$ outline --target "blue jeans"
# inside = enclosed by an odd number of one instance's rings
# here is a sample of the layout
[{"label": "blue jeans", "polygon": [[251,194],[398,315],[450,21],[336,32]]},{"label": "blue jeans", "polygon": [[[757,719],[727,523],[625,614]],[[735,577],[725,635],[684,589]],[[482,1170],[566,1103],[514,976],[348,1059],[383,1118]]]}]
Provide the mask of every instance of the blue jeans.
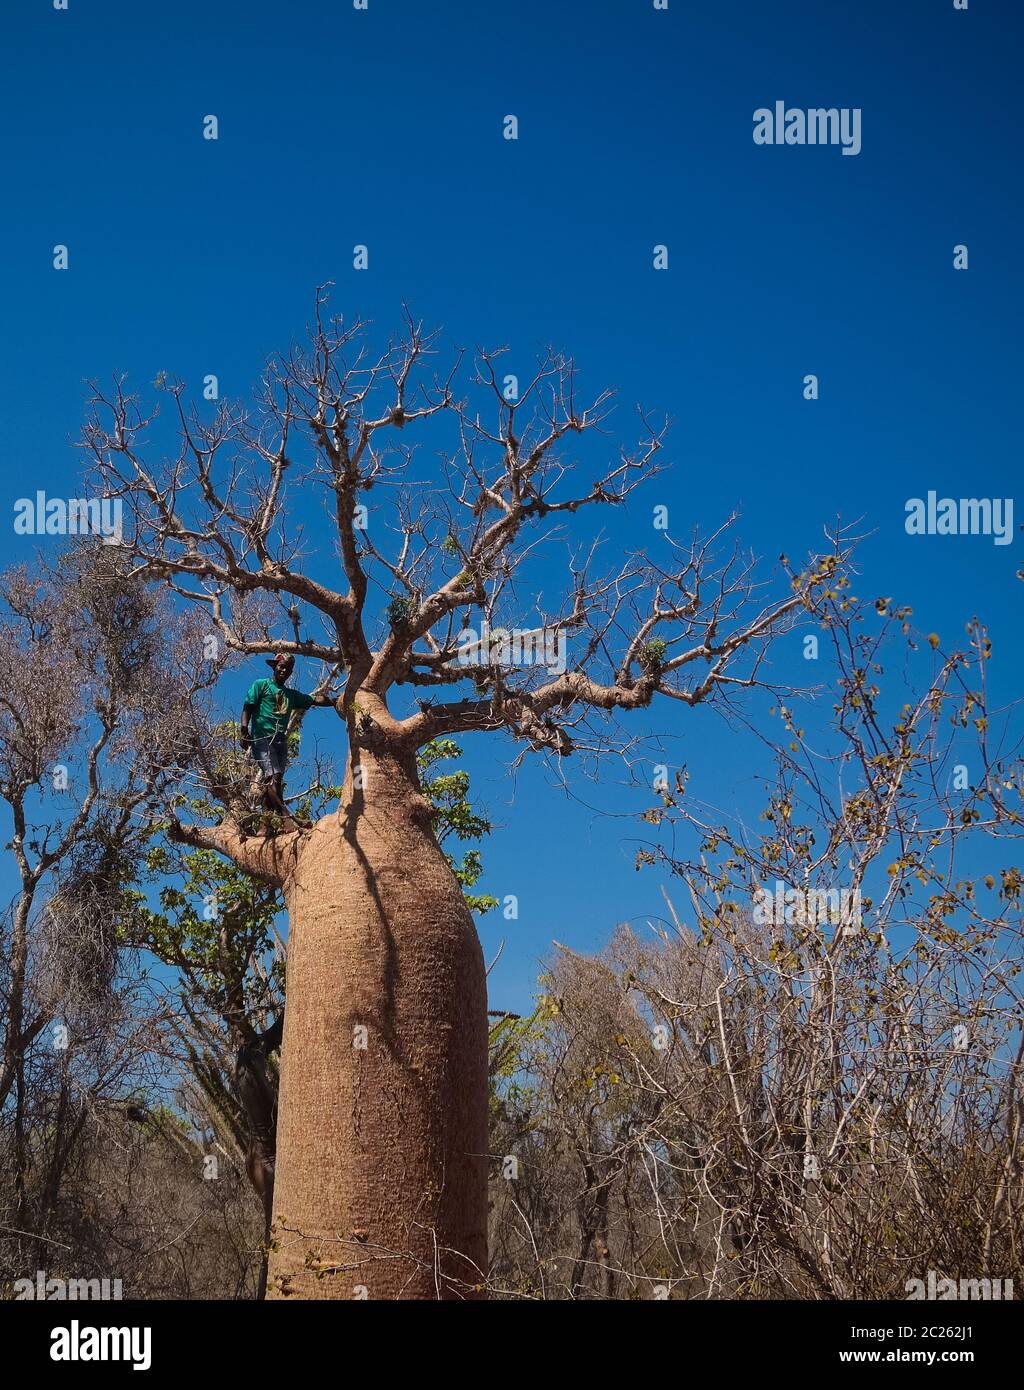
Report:
[{"label": "blue jeans", "polygon": [[287,736],[282,732],[273,735],[252,739],[252,754],[267,781],[283,777],[287,762]]}]

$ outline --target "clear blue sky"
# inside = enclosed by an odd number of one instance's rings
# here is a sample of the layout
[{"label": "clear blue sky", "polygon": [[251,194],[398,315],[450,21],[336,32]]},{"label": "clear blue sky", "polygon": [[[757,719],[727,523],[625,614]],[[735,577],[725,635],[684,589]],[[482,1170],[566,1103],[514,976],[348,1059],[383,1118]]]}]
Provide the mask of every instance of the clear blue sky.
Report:
[{"label": "clear blue sky", "polygon": [[[163,369],[195,383],[215,371],[224,394],[246,395],[266,356],[301,334],[316,283],[335,280],[335,308],[393,326],[402,300],[460,344],[510,343],[517,364],[548,342],[575,354],[588,388],[619,387],[624,436],[635,400],[673,415],[672,468],[611,531],[617,544],[649,534],[650,505],[666,501],[679,534],[742,509],[742,537],[768,560],[807,552],[838,512],[876,533],[861,549],[862,590],[910,602],[923,629],[958,632],[975,612],[991,626],[997,699],[1020,691],[1021,536],[1004,548],[985,538],[907,538],[904,502],[927,492],[1012,497],[1020,475],[1021,281],[1020,99],[1022,8],[1015,0],[972,0],[965,14],[946,0],[671,2],[667,13],[642,0],[524,0],[505,4],[374,0],[360,13],[343,0],[177,0],[171,5],[13,0],[5,7],[1,94],[5,215],[0,226],[5,505],[35,487],[75,496],[84,379],[123,369],[142,387]],[[522,1007],[552,936],[584,950],[601,944],[617,921],[661,913],[658,876],[633,873],[638,798],[580,781],[575,800],[547,786],[539,763],[512,784],[504,771],[509,747],[467,739],[477,798],[503,827],[486,850],[488,890],[520,895],[519,923],[482,922],[486,954],[509,938],[491,985],[494,1007]],[[651,713],[704,793],[727,809],[749,804],[752,751],[712,715],[672,706]],[[752,112],[781,98],[793,107],[861,107],[863,151],[851,159],[834,148],[761,148],[752,143]],[[353,244],[369,246],[370,270],[352,270]],[[952,270],[954,244],[969,245],[970,270]],[[819,375],[821,399],[803,400],[804,374]],[[668,244],[669,270],[651,269],[654,244]],[[54,244],[69,246],[70,270],[52,269]],[[218,115],[219,141],[202,140],[202,118]],[[502,118],[519,117],[519,141],[502,140]],[[225,694],[235,704],[254,672],[246,671]]]}]

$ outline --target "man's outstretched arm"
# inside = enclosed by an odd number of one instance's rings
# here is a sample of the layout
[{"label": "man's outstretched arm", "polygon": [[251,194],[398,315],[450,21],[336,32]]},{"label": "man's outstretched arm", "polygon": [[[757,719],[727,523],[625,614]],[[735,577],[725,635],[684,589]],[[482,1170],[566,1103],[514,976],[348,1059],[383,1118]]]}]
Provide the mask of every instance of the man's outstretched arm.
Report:
[{"label": "man's outstretched arm", "polygon": [[324,707],[333,706],[335,702],[334,697],[323,691],[312,694],[295,691],[292,696],[294,704],[293,712],[300,715],[312,707]]},{"label": "man's outstretched arm", "polygon": [[286,732],[290,733],[300,727],[308,708],[333,706],[335,702],[333,697],[323,692],[312,695],[301,692],[294,692],[295,697]]}]

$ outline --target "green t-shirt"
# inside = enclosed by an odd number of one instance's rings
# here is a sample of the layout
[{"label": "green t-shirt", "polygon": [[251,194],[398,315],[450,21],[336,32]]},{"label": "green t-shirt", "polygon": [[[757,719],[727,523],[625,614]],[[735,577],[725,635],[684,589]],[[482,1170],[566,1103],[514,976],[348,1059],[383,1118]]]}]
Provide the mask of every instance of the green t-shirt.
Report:
[{"label": "green t-shirt", "polygon": [[244,706],[251,709],[250,729],[254,738],[266,737],[285,731],[292,709],[305,710],[315,704],[313,697],[286,686],[280,686],[272,679],[264,678],[254,682],[247,693]]}]

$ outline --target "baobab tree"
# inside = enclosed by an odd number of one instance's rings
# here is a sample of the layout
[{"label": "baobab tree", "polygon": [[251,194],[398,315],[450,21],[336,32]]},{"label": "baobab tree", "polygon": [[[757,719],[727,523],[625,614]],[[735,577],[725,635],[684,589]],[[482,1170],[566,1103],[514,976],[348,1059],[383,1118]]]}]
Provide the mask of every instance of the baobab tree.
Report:
[{"label": "baobab tree", "polygon": [[[168,1036],[180,1059],[185,1109],[198,1116],[245,1171],[264,1208],[264,1250],[269,1250],[275,1163],[278,1062],[285,1011],[284,983],[286,945],[276,928],[278,894],[214,852],[158,844],[147,857],[147,870],[162,881],[160,911],[139,907],[133,915],[134,943],[155,955],[177,975],[168,993]],[[431,805],[434,833],[473,912],[486,913],[498,904],[492,896],[473,891],[484,870],[480,850],[475,847],[492,828],[468,801],[469,775],[464,769],[441,770],[463,751],[453,740],[436,740],[419,751],[417,759],[421,791]],[[319,819],[334,799],[330,767],[319,765],[314,786],[303,799],[303,820]],[[219,783],[245,779],[244,759],[223,737],[226,726],[208,731],[206,746],[221,744],[224,761],[235,759],[235,767],[219,768]],[[502,1014],[492,1028],[492,1048],[502,1039],[502,1057],[507,1051],[508,1016]],[[267,1260],[263,1255],[257,1297],[264,1296]]]},{"label": "baobab tree", "polygon": [[[597,481],[577,486],[567,444],[587,435],[599,448],[613,393],[579,404],[574,363],[547,353],[523,390],[498,376],[500,351],[478,353],[471,367],[459,353],[438,373],[439,340],[412,320],[378,353],[371,353],[366,325],[329,316],[322,288],[306,344],[270,361],[252,407],[189,408],[182,383],[167,381],[179,444],[163,464],[147,457],[155,415],[117,379],[110,390],[95,389],[84,438],[105,494],[124,502],[123,546],[139,575],[163,583],[208,614],[210,633],[234,656],[286,653],[320,660],[347,738],[346,772],[338,806],[309,828],[256,834],[229,796],[218,824],[176,821],[170,833],[183,844],[217,850],[246,872],[281,889],[289,915],[288,994],[280,1089],[270,1297],[466,1298],[480,1295],[487,1264],[487,1021],[484,959],[470,913],[431,828],[431,812],[417,781],[416,750],[437,737],[488,731],[556,756],[615,748],[618,713],[646,709],[657,696],[691,706],[729,701],[741,688],[767,683],[763,660],[771,639],[794,623],[814,586],[826,582],[837,557],[814,563],[806,586],[766,598],[749,559],[716,536],[680,544],[659,533],[660,560],[638,551],[600,575],[601,547],[592,540],[567,557],[561,594],[526,606],[520,594],[538,546],[559,536],[561,523],[588,509],[619,508],[659,471],[666,426],[640,414],[640,444],[590,466]],[[337,556],[314,554],[294,515],[312,499],[326,506]],[[439,466],[422,467],[409,440],[439,435]],[[524,658],[512,639],[523,634],[531,645]]]}]

